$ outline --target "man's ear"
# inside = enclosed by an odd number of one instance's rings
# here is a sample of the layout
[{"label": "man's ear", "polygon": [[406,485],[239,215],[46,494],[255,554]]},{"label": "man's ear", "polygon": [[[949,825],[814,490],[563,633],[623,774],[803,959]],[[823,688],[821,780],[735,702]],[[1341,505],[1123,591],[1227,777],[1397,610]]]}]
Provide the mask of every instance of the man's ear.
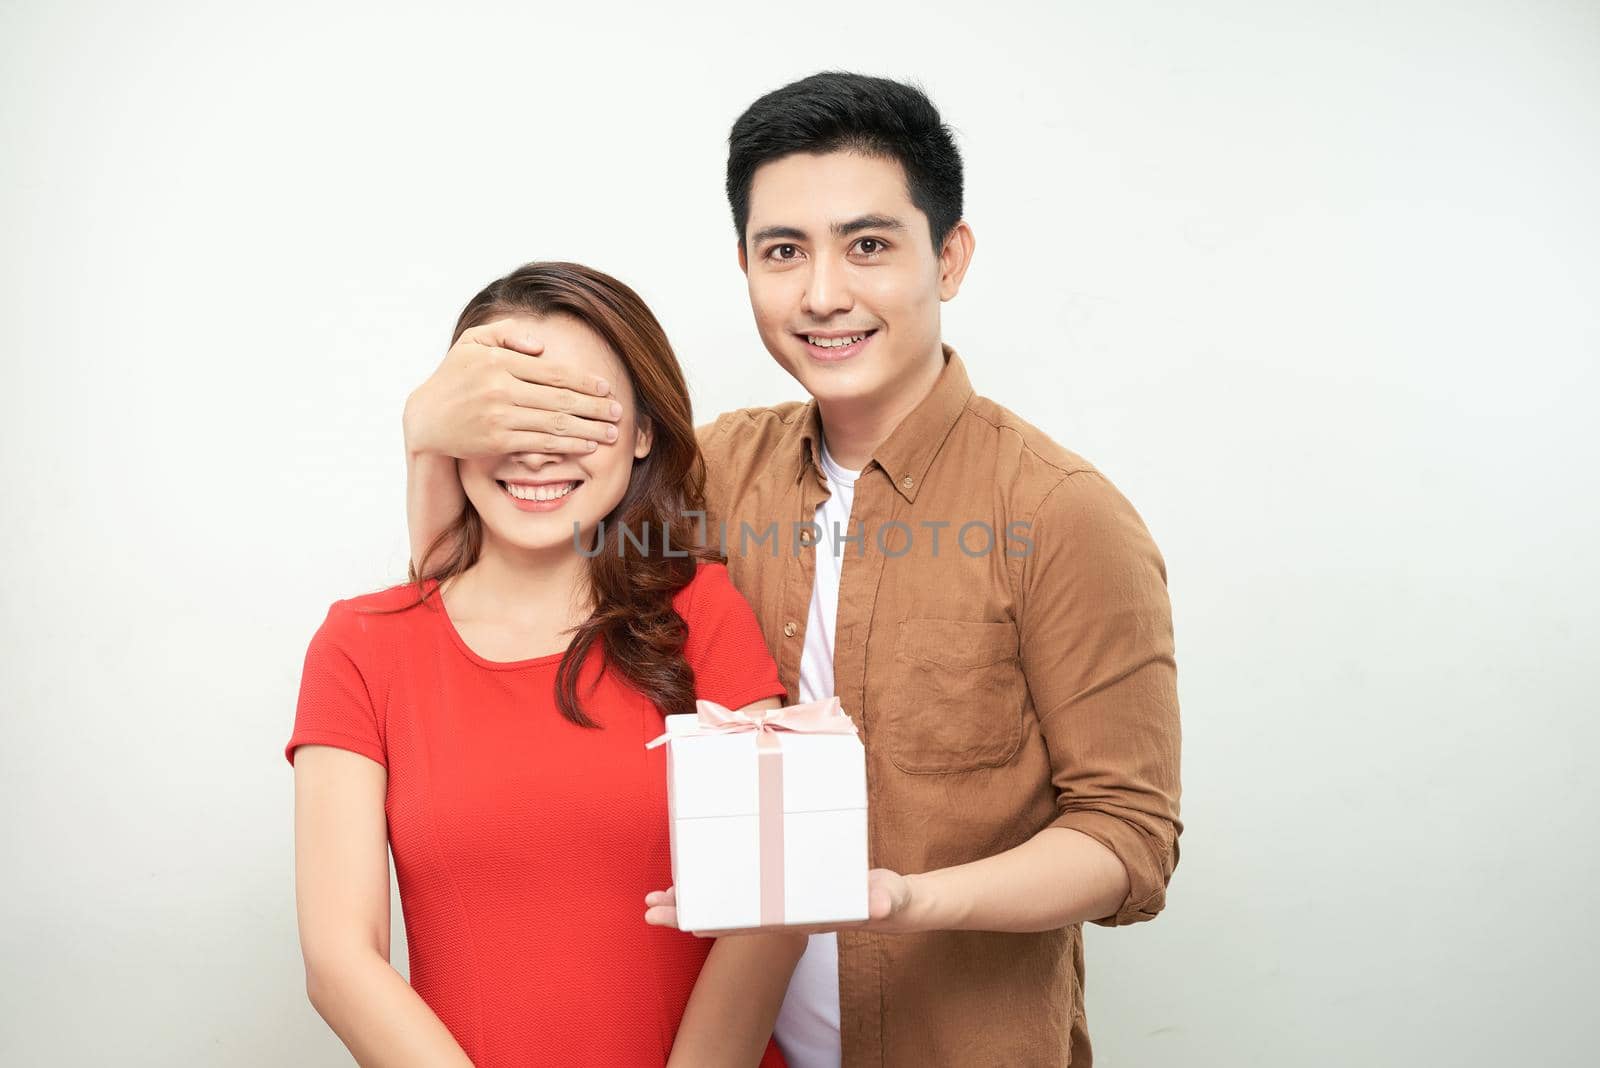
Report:
[{"label": "man's ear", "polygon": [[746,251],[744,246],[744,242],[741,239],[738,244],[737,255],[738,264],[742,273],[748,273],[748,267]]},{"label": "man's ear", "polygon": [[975,235],[966,220],[961,220],[951,230],[945,239],[939,258],[940,274],[940,301],[949,301],[956,296],[973,255],[975,247]]},{"label": "man's ear", "polygon": [[653,444],[653,428],[648,417],[641,416],[637,419],[636,428],[634,454],[635,459],[644,459],[649,453]]}]

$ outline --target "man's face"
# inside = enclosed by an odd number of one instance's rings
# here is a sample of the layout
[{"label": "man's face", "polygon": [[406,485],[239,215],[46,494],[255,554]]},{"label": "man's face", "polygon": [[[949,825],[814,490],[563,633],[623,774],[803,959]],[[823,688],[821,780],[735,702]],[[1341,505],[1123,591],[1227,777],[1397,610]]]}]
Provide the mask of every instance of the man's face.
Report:
[{"label": "man's face", "polygon": [[752,180],[745,244],[740,251],[758,331],[772,356],[822,403],[880,405],[898,389],[919,381],[940,363],[940,302],[954,295],[971,249],[970,232],[962,222],[942,255],[932,245],[926,215],[911,202],[903,169],[898,161],[842,151],[821,154],[798,153],[761,165]]}]

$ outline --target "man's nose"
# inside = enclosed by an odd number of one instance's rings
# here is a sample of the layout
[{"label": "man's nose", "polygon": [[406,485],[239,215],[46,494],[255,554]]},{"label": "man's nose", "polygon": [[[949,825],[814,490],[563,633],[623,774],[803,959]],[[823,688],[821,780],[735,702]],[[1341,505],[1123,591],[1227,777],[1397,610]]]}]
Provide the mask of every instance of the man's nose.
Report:
[{"label": "man's nose", "polygon": [[816,319],[826,319],[836,313],[850,310],[853,306],[853,299],[850,290],[848,273],[842,264],[835,263],[825,256],[819,256],[814,262],[810,272],[803,300],[802,311]]}]

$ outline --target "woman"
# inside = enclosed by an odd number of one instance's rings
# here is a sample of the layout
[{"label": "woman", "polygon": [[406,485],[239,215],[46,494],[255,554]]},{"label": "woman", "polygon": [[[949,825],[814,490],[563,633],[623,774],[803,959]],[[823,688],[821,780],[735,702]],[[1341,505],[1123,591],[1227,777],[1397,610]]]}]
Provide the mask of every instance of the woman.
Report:
[{"label": "woman", "polygon": [[[702,507],[703,475],[684,378],[660,326],[636,294],[612,278],[570,263],[533,263],[490,285],[462,311],[452,343],[495,345],[518,331],[537,332],[547,361],[608,381],[622,410],[615,442],[570,452],[504,454],[458,464],[467,506],[400,587],[335,603],[308,650],[294,732],[285,752],[295,767],[297,903],[310,998],[361,1064],[782,1065],[769,1033],[805,938],[774,933],[707,940],[642,922],[645,893],[671,883],[663,752],[643,748],[670,712],[692,711],[696,697],[753,709],[777,707],[784,692],[753,615],[713,552],[697,548],[692,513]],[[410,985],[388,964],[388,848],[393,850],[410,952]]]}]

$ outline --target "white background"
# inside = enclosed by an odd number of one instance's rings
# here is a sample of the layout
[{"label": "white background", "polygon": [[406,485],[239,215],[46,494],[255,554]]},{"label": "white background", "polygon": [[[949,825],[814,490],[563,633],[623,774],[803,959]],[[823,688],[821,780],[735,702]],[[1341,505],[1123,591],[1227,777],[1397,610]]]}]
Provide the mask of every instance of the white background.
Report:
[{"label": "white background", "polygon": [[1145,516],[1170,566],[1185,730],[1182,861],[1156,923],[1089,934],[1089,1017],[1104,1065],[1578,1065],[1594,1057],[1596,812],[1596,391],[1600,281],[1600,11],[1581,3],[842,4],[546,5],[524,2],[413,6],[7,3],[0,7],[0,353],[4,354],[0,772],[0,1061],[10,1064],[346,1064],[346,1054],[305,1000],[292,903],[291,770],[283,758],[304,649],[329,602],[404,578],[402,399],[440,359],[458,309],[484,284],[530,258],[577,258],[628,280],[659,313],[691,375],[698,415],[798,396],[755,336],[721,187],[727,127],[757,94],[820,68],[855,69],[921,81],[960,133],[978,255],[944,326],[979,387],[1100,466]]}]

